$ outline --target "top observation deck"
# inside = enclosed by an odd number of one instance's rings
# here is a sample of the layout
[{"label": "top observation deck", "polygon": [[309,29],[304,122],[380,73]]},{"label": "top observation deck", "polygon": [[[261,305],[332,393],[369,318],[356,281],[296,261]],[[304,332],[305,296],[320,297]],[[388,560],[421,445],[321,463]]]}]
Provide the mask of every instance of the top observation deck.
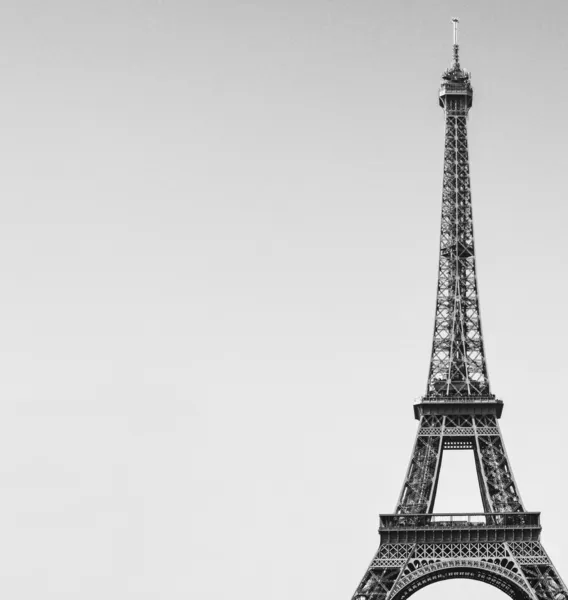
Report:
[{"label": "top observation deck", "polygon": [[473,90],[470,82],[471,76],[469,72],[461,68],[459,60],[459,48],[457,34],[457,27],[458,19],[453,19],[454,29],[453,58],[452,64],[442,75],[442,79],[439,94],[439,103],[442,108],[448,108],[447,98],[463,99],[466,102],[460,102],[460,105],[467,110],[472,106]]}]

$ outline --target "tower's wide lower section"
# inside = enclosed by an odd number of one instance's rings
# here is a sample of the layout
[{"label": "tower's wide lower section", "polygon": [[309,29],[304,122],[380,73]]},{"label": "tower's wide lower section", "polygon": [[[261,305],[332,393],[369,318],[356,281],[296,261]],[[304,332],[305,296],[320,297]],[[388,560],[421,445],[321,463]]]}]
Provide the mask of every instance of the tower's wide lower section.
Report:
[{"label": "tower's wide lower section", "polygon": [[512,598],[527,600],[568,600],[568,591],[540,543],[539,513],[516,513],[453,514],[449,515],[425,514],[381,515],[381,542],[378,550],[355,593],[353,600],[404,600],[423,587],[445,579],[456,578],[475,579],[497,587]]}]

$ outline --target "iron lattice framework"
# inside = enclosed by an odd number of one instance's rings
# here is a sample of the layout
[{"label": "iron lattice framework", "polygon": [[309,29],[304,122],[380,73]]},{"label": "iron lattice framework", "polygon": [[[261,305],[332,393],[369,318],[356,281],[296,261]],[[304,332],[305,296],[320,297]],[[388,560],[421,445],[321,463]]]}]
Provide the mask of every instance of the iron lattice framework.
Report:
[{"label": "iron lattice framework", "polygon": [[[525,511],[510,465],[499,426],[503,403],[490,393],[480,321],[475,263],[466,121],[473,97],[470,76],[459,64],[457,37],[457,20],[454,20],[454,58],[452,66],[441,76],[440,103],[445,113],[445,142],[440,257],[433,347],[426,395],[413,407],[419,426],[410,462],[394,514],[381,516],[379,529],[381,540],[379,548],[356,591],[352,600],[404,600],[426,585],[448,578],[474,578],[497,587],[513,598],[525,600],[568,600],[568,591],[541,544],[540,514]],[[479,514],[435,514],[434,505],[443,453],[447,450],[473,450],[484,512]]]},{"label": "iron lattice framework", "polygon": [[467,116],[472,103],[473,92],[471,87],[469,74],[460,68],[457,44],[454,48],[454,64],[442,76],[440,103],[445,112],[445,144],[439,268],[435,324],[427,394],[434,396],[452,396],[489,395],[489,386],[481,327],[476,275],[467,130]]}]

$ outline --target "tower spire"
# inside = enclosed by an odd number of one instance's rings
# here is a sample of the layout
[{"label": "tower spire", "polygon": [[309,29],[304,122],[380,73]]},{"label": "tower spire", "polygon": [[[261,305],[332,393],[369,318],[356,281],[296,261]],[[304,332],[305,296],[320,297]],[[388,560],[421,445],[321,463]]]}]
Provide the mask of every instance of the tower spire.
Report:
[{"label": "tower spire", "polygon": [[452,18],[453,28],[453,66],[456,70],[460,70],[459,57],[458,33],[458,28],[459,18]]}]

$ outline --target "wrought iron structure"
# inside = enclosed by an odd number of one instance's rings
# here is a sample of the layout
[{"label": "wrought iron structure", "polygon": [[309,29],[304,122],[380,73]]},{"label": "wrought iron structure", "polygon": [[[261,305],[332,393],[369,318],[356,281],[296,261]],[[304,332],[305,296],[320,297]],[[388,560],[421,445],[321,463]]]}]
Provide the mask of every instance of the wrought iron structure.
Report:
[{"label": "wrought iron structure", "polygon": [[[460,67],[457,37],[457,19],[454,19],[453,64],[442,75],[439,102],[445,113],[445,142],[440,251],[436,311],[431,360],[426,394],[413,407],[420,425],[395,514],[380,516],[380,546],[354,595],[352,600],[404,600],[424,586],[446,578],[469,578],[484,581],[499,588],[513,598],[537,600],[568,600],[568,590],[540,543],[540,514],[525,511],[510,465],[498,423],[504,405],[490,391],[481,327],[476,276],[467,136],[467,118],[473,96],[470,74]],[[485,513],[440,515],[433,512],[443,450],[473,450]]]}]

